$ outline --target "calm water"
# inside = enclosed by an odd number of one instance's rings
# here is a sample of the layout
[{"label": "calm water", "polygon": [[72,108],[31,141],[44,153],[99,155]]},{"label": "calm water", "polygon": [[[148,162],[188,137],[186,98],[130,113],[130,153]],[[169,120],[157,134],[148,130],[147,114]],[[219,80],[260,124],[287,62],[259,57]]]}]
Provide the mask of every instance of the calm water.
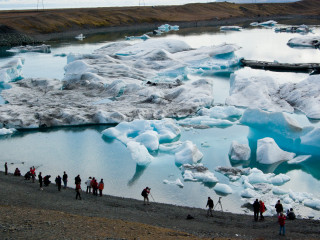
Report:
[{"label": "calm water", "polygon": [[[91,176],[104,179],[106,187],[105,193],[113,195],[140,199],[140,194],[143,187],[148,186],[152,188],[152,194],[156,201],[189,206],[201,207],[205,206],[207,196],[212,196],[216,202],[217,196],[212,187],[198,182],[184,182],[184,188],[180,188],[174,185],[163,184],[163,179],[174,180],[182,178],[180,169],[175,165],[174,156],[162,153],[157,154],[154,161],[147,168],[137,168],[125,146],[117,141],[107,141],[101,137],[101,131],[109,126],[97,126],[95,127],[58,128],[42,131],[27,131],[14,135],[0,138],[0,164],[9,163],[9,170],[19,167],[24,174],[30,166],[37,166],[37,172],[41,171],[43,175],[50,174],[54,177],[66,171],[69,175],[71,186],[75,176],[80,173],[83,180]],[[247,59],[286,62],[320,62],[320,51],[313,49],[297,49],[289,48],[286,44],[290,38],[302,35],[286,33],[276,33],[271,29],[246,29],[240,32],[229,32],[221,33],[215,28],[205,28],[201,29],[188,29],[160,37],[180,39],[195,47],[217,45],[225,43],[235,43],[242,47],[236,54]],[[53,55],[72,52],[77,53],[89,53],[111,41],[123,41],[125,34],[131,37],[132,33],[114,35],[99,35],[88,37],[82,43],[72,40],[65,42],[52,42],[52,54],[31,53],[3,55],[0,59],[0,66],[13,57],[25,57],[25,64],[23,71],[26,78],[30,77],[53,78],[62,79],[67,58]],[[267,132],[251,132],[247,126],[236,125],[228,128],[194,129],[189,131],[182,129],[181,141],[189,140],[193,141],[204,155],[202,162],[212,173],[217,166],[232,166],[228,157],[229,146],[233,140],[249,144],[254,152],[257,139],[268,136]],[[285,173],[292,179],[281,188],[299,192],[303,191],[313,193],[315,197],[320,198],[320,153],[314,155],[311,160],[301,165],[292,166],[285,163],[264,168],[256,163],[253,155],[250,163],[244,163],[237,167],[260,167],[264,172]],[[276,73],[244,68],[238,70],[236,74],[251,75],[269,75],[283,82],[292,81],[297,82],[303,80],[308,75],[299,73]],[[229,76],[205,76],[213,81],[215,103],[223,103],[229,92]],[[241,212],[240,191],[243,189],[236,184],[230,184],[235,193],[223,198],[223,207],[234,212]],[[298,113],[293,115],[303,126],[320,126],[319,121],[311,122],[303,115]],[[277,142],[282,149],[295,152],[294,148],[287,143],[279,140]],[[230,183],[224,175],[214,172],[221,183]],[[303,208],[302,213],[306,216],[314,211],[309,208]],[[209,147],[200,147],[203,142],[209,143]],[[314,34],[320,34],[320,28],[316,27]]]}]

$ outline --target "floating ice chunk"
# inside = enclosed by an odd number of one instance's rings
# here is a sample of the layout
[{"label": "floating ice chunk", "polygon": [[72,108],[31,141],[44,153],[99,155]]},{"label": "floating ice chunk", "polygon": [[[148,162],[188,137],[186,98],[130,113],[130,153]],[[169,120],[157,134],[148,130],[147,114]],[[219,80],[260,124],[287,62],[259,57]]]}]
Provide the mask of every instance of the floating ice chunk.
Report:
[{"label": "floating ice chunk", "polygon": [[259,26],[259,22],[253,22],[249,24],[251,25],[249,26]]},{"label": "floating ice chunk", "polygon": [[175,160],[176,164],[188,164],[186,163],[193,164],[198,162],[202,160],[203,154],[198,150],[197,146],[190,141],[186,141],[178,148],[176,153],[175,154]]},{"label": "floating ice chunk", "polygon": [[237,108],[233,106],[214,106],[216,107],[206,108],[202,108],[198,113],[198,115],[203,116],[208,116],[212,118],[221,119],[240,118],[242,115],[244,110]]},{"label": "floating ice chunk", "polygon": [[20,46],[14,47],[8,50],[5,51],[9,52],[13,52],[17,53],[22,52],[20,53],[31,52],[49,53],[51,53],[51,46],[49,45],[41,44],[43,45],[33,46],[28,45],[24,46]]},{"label": "floating ice chunk", "polygon": [[269,21],[262,22],[257,25],[261,26],[273,26],[277,24],[277,22],[273,20],[267,20]]},{"label": "floating ice chunk", "polygon": [[293,159],[288,161],[287,163],[290,164],[297,164],[301,163],[305,161],[311,157],[313,156],[311,155],[302,155],[298,156]]},{"label": "floating ice chunk", "polygon": [[247,198],[257,198],[259,195],[257,192],[250,188],[246,188],[248,189],[243,190],[240,195],[242,196],[240,197]]},{"label": "floating ice chunk", "polygon": [[246,180],[243,181],[243,186],[245,189],[250,188],[250,189],[254,189],[254,186],[251,184]]},{"label": "floating ice chunk", "polygon": [[158,29],[159,31],[168,32],[172,30],[177,31],[179,30],[179,26],[177,25],[173,25],[173,26],[168,24],[164,24],[158,27]]},{"label": "floating ice chunk", "polygon": [[275,174],[265,174],[260,170],[256,168],[252,168],[254,169],[251,169],[250,173],[247,178],[249,183],[253,184],[260,183],[269,183],[269,179],[271,175],[272,176]]},{"label": "floating ice chunk", "polygon": [[288,191],[282,189],[278,187],[273,187],[272,192],[274,193],[272,194],[279,195],[283,195],[288,194]]},{"label": "floating ice chunk", "polygon": [[103,111],[99,110],[101,111],[96,112],[94,116],[94,122],[99,123],[109,124],[113,124],[122,122],[126,120],[126,116],[118,112],[107,112]]},{"label": "floating ice chunk", "polygon": [[218,180],[213,173],[208,170],[209,169],[205,167],[201,164],[183,164],[181,168],[183,177],[185,181],[198,181],[206,183],[214,183],[218,182]]},{"label": "floating ice chunk", "polygon": [[280,175],[277,175],[271,178],[271,183],[274,185],[282,185],[287,182],[290,181],[290,177],[288,175],[282,174],[278,174]]},{"label": "floating ice chunk", "polygon": [[287,45],[289,45],[291,47],[310,47],[314,48],[315,47],[319,47],[320,45],[320,36],[304,36],[302,37],[298,37],[292,38],[288,41]]},{"label": "floating ice chunk", "polygon": [[151,38],[146,34],[144,34],[140,36],[128,36],[130,37],[126,36],[125,39],[128,40],[134,40],[139,39],[146,40]]},{"label": "floating ice chunk", "polygon": [[320,200],[318,199],[309,199],[307,200],[306,200],[302,203],[306,206],[317,210],[320,210]]},{"label": "floating ice chunk", "polygon": [[233,193],[232,189],[229,185],[225,184],[217,183],[213,189],[215,189],[213,190],[219,193],[226,194],[231,194]]},{"label": "floating ice chunk", "polygon": [[274,139],[268,137],[266,138],[260,139],[258,140],[257,149],[257,162],[261,163],[262,164],[271,164],[282,161],[286,161],[290,160],[294,158],[296,154],[294,153],[287,152],[280,149],[274,140]]},{"label": "floating ice chunk", "polygon": [[85,61],[81,60],[75,60],[77,61],[72,61],[72,62],[65,66],[65,74],[64,79],[65,81],[78,80],[82,80],[81,77],[84,73],[97,73],[97,70],[96,70],[86,63]]},{"label": "floating ice chunk", "polygon": [[306,201],[304,200],[312,199],[312,194],[304,192],[294,192],[291,190],[289,190],[289,195],[292,200],[296,202],[301,202],[299,203]]},{"label": "floating ice chunk", "polygon": [[239,122],[252,128],[262,129],[286,136],[288,137],[297,138],[301,134],[303,129],[295,119],[291,118],[288,114],[280,112],[273,112],[275,113],[265,111],[258,109],[247,109],[243,114]]},{"label": "floating ice chunk", "polygon": [[12,128],[9,129],[5,128],[1,128],[0,131],[0,136],[3,135],[9,135],[14,133],[15,131],[16,133],[16,129]]},{"label": "floating ice chunk", "polygon": [[216,127],[225,127],[232,126],[233,124],[231,121],[227,120],[214,119],[207,116],[197,116],[199,117],[188,118],[181,120],[177,121],[178,124],[184,126],[199,126]]},{"label": "floating ice chunk", "polygon": [[139,135],[135,138],[133,139],[137,142],[139,142],[143,145],[150,151],[154,151],[158,150],[159,146],[159,138],[158,133],[152,130],[148,130]]},{"label": "floating ice chunk", "polygon": [[74,38],[81,41],[86,37],[82,34],[82,33],[78,35]]},{"label": "floating ice chunk", "polygon": [[10,61],[4,65],[0,67],[0,83],[3,82],[10,82],[20,80],[23,78],[22,71],[22,67],[24,63],[24,59],[22,58],[17,58]]},{"label": "floating ice chunk", "polygon": [[184,186],[180,179],[179,178],[174,181],[166,180],[168,179],[163,180],[163,183],[172,185],[176,185],[182,188],[184,187]]},{"label": "floating ice chunk", "polygon": [[240,31],[242,28],[238,26],[221,26],[220,29],[220,31]]},{"label": "floating ice chunk", "polygon": [[301,137],[301,144],[303,145],[317,147],[319,148],[320,146],[320,128],[314,128],[313,130],[302,136]]},{"label": "floating ice chunk", "polygon": [[279,112],[285,111],[288,112],[293,112],[293,107],[287,102],[279,96],[279,85],[277,81],[270,77],[266,76],[253,76],[245,78],[235,74],[232,74],[230,78],[230,91],[229,89],[230,96],[226,98],[226,104],[231,105],[245,107],[258,108],[270,111]]},{"label": "floating ice chunk", "polygon": [[137,142],[133,141],[129,141],[127,144],[127,147],[131,154],[132,159],[136,161],[137,165],[142,166],[147,166],[153,159],[153,158],[149,153],[146,147],[143,145]]},{"label": "floating ice chunk", "polygon": [[320,88],[319,83],[320,79],[320,75],[312,75],[306,79],[297,83],[286,83],[280,86],[280,96],[283,98],[293,106],[306,114],[307,117],[313,119],[320,119]]},{"label": "floating ice chunk", "polygon": [[241,144],[236,141],[233,141],[230,147],[229,153],[230,159],[234,161],[238,161],[245,160],[245,161],[249,159],[251,154],[251,150],[249,146],[246,144]]}]

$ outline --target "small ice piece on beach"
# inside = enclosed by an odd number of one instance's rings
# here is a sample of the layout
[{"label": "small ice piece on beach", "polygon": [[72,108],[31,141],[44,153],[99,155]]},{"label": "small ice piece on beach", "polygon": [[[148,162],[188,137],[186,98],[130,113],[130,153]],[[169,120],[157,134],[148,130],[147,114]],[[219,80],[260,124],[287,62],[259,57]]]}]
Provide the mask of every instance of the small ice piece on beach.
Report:
[{"label": "small ice piece on beach", "polygon": [[291,178],[288,175],[284,174],[280,173],[282,174],[279,174],[271,178],[271,180],[270,180],[273,185],[277,185],[278,186],[282,185],[287,182],[290,181]]},{"label": "small ice piece on beach", "polygon": [[257,153],[256,151],[257,158],[256,156],[257,162],[258,162],[262,164],[272,164],[277,162],[286,161],[290,160],[294,158],[296,154],[294,153],[287,152],[280,149],[274,140],[274,139],[267,137],[268,138],[259,139],[257,145]]},{"label": "small ice piece on beach", "polygon": [[242,28],[238,26],[221,26],[220,29],[220,31],[240,31]]},{"label": "small ice piece on beach", "polygon": [[248,144],[241,144],[236,141],[232,141],[232,143],[229,150],[229,155],[231,160],[236,161],[240,161],[245,160],[243,161],[249,160],[251,154],[251,150]]},{"label": "small ice piece on beach", "polygon": [[0,83],[2,82],[6,83],[23,79],[22,70],[22,68],[24,64],[24,59],[22,58],[17,58],[12,60],[0,67]]},{"label": "small ice piece on beach", "polygon": [[221,193],[226,195],[230,194],[234,193],[233,192],[232,188],[228,185],[227,184],[217,183],[214,187],[213,189],[218,193]]},{"label": "small ice piece on beach", "polygon": [[320,36],[301,36],[303,37],[298,37],[292,38],[288,41],[287,45],[291,47],[300,47],[315,48],[320,46]]},{"label": "small ice piece on beach", "polygon": [[196,181],[206,183],[214,183],[218,182],[218,180],[213,173],[208,170],[209,169],[205,167],[201,164],[184,164],[181,166],[182,174],[184,181]]},{"label": "small ice piece on beach", "polygon": [[302,203],[306,206],[317,210],[320,210],[320,200],[318,199],[309,199],[307,200],[306,200]]},{"label": "small ice piece on beach", "polygon": [[273,187],[272,192],[274,193],[272,194],[279,195],[283,195],[288,194],[288,191],[282,189],[278,187]]},{"label": "small ice piece on beach", "polygon": [[298,156],[293,159],[288,161],[287,163],[290,164],[298,164],[303,162],[307,160],[311,157],[313,156],[311,155],[302,155]]},{"label": "small ice piece on beach", "polygon": [[0,131],[0,136],[3,135],[8,135],[12,134],[16,132],[16,129],[12,128],[6,129],[8,128],[1,128]]},{"label": "small ice piece on beach", "polygon": [[179,146],[175,154],[175,160],[176,164],[193,164],[198,162],[202,160],[203,155],[199,150],[195,144],[194,144],[190,141],[186,141],[180,146]]},{"label": "small ice piece on beach", "polygon": [[149,153],[146,147],[143,145],[137,142],[133,141],[129,141],[127,144],[127,147],[131,154],[132,159],[136,161],[137,165],[142,166],[147,166],[153,159],[153,158]]},{"label": "small ice piece on beach", "polygon": [[165,184],[176,185],[180,187],[181,188],[185,187],[184,186],[180,179],[179,178],[173,181],[167,180],[168,179],[163,180],[164,185]]}]

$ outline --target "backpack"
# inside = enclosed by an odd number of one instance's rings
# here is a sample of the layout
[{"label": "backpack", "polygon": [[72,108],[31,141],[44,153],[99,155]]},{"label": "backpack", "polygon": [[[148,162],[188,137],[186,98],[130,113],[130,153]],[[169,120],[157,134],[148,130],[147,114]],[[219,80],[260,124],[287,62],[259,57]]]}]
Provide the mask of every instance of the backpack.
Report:
[{"label": "backpack", "polygon": [[141,196],[145,197],[147,194],[146,193],[146,189],[143,189],[142,193],[141,191]]}]

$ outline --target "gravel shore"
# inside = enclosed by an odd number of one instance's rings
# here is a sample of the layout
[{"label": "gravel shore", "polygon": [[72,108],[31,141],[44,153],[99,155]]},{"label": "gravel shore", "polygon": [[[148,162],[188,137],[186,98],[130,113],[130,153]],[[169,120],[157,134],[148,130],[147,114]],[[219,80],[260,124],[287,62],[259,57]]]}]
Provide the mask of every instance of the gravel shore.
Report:
[{"label": "gravel shore", "polygon": [[[143,205],[142,201],[105,195],[98,197],[82,192],[82,200],[75,200],[75,190],[71,188],[63,189],[59,192],[54,183],[40,191],[38,182],[25,181],[23,177],[17,177],[0,172],[0,181],[1,185],[0,192],[0,239],[200,239],[320,239],[319,221],[298,219],[286,222],[286,237],[278,236],[278,225],[276,217],[266,217],[264,221],[254,222],[251,215],[234,214],[227,212],[215,211],[213,217],[206,218],[206,209],[190,208],[153,202],[149,205]],[[185,219],[189,213],[194,219],[189,220]],[[112,187],[106,184],[105,193]],[[73,186],[73,180],[68,183]]]}]

